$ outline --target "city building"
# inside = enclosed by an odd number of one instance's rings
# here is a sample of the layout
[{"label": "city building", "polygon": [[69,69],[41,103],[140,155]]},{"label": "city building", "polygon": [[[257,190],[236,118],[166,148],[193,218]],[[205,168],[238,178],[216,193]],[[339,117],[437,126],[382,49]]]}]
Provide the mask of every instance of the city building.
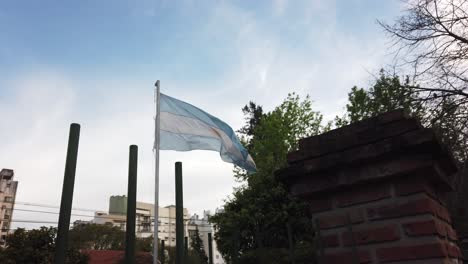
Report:
[{"label": "city building", "polygon": [[14,171],[10,169],[2,169],[0,172],[0,246],[4,246],[6,237],[10,228],[11,222],[15,201],[16,194],[18,183],[17,181],[13,181]]},{"label": "city building", "polygon": [[[94,219],[90,222],[98,224],[109,224],[120,228],[125,231],[126,225],[127,196],[111,196],[109,200],[109,208],[108,212],[99,211],[95,212]],[[206,252],[208,255],[208,232],[214,236],[215,231],[211,223],[208,222],[210,211],[205,211],[202,219],[196,214],[190,217],[187,209],[184,207],[184,236],[189,237],[189,245],[196,229],[198,229]],[[175,247],[176,243],[176,207],[173,205],[163,207],[159,207],[158,226],[158,238],[165,241],[165,246]],[[154,204],[141,202],[137,202],[136,207],[136,236],[141,238],[153,236],[154,216]],[[225,264],[217,248],[216,244],[213,239],[213,252],[214,264]],[[86,222],[77,222],[77,224],[82,224]]]},{"label": "city building", "polygon": [[206,253],[209,254],[208,239],[208,234],[211,233],[213,241],[213,264],[223,264],[225,263],[219,252],[217,248],[216,242],[214,240],[214,236],[215,230],[213,226],[209,221],[210,211],[203,211],[203,218],[200,218],[196,213],[189,219],[188,226],[189,242],[193,237],[198,228],[199,235],[203,243],[204,248]]},{"label": "city building", "polygon": [[[123,230],[125,230],[126,224],[126,220],[127,196],[111,196],[109,202],[109,211],[105,212],[99,211],[95,213],[93,223],[100,224],[111,224],[119,227]],[[159,228],[158,236],[160,240],[165,240],[165,244],[168,246],[175,246],[175,240],[176,236],[175,229],[175,206],[173,205],[163,207],[159,207],[159,225],[158,230]],[[136,237],[149,237],[153,234],[154,218],[154,205],[149,203],[137,202],[136,209]],[[188,234],[187,225],[189,218],[188,210],[184,207],[184,220],[185,234]]]}]

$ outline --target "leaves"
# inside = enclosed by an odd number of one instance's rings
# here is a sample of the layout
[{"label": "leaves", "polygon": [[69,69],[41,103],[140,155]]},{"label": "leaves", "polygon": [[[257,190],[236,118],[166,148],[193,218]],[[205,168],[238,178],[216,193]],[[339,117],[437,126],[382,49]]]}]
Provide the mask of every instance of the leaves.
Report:
[{"label": "leaves", "polygon": [[[34,229],[29,231],[19,228],[12,234],[8,235],[7,240],[7,247],[0,251],[0,263],[12,264],[17,263],[38,263],[42,264],[53,263],[53,258],[55,251],[55,241],[57,233],[57,229],[53,227],[42,227],[39,229]],[[82,264],[87,263],[88,257],[85,255],[74,249],[70,249],[67,253],[67,263],[74,264]]]},{"label": "leaves", "polygon": [[[283,261],[285,255],[274,257],[278,252],[288,252],[288,241],[286,223],[291,220],[293,227],[293,234],[296,242],[312,241],[313,231],[305,203],[289,196],[287,189],[275,176],[275,171],[287,165],[287,153],[298,148],[298,139],[318,134],[328,130],[330,125],[322,125],[323,117],[319,112],[313,111],[311,99],[307,96],[303,101],[297,94],[292,93],[277,107],[270,112],[264,113],[262,107],[250,102],[243,110],[246,115],[246,126],[239,131],[244,144],[248,147],[250,153],[257,165],[257,173],[249,175],[238,168],[234,171],[237,179],[244,183],[243,187],[237,189],[229,200],[224,204],[224,210],[209,218],[214,223],[217,229],[215,236],[218,248],[226,260],[231,263],[259,263],[255,256],[262,255],[262,259],[276,260],[270,263],[288,263]],[[309,247],[309,263],[313,255],[313,250]],[[275,252],[268,250],[274,248]]]},{"label": "leaves", "polygon": [[191,248],[194,254],[198,259],[200,264],[208,264],[208,259],[202,240],[201,240],[198,228],[195,230],[195,234],[192,236],[191,241]]},{"label": "leaves", "polygon": [[417,94],[414,90],[413,85],[410,85],[409,79],[407,76],[402,83],[399,77],[395,75],[387,75],[382,68],[379,74],[379,78],[375,82],[368,90],[354,86],[348,96],[348,102],[346,106],[347,113],[343,118],[337,117],[335,119],[335,126],[339,127],[383,113],[397,109],[403,109],[411,115],[420,117],[423,113],[422,105],[417,99]]},{"label": "leaves", "polygon": [[82,224],[80,225],[76,225],[71,229],[69,233],[70,245],[75,248],[80,249],[109,250],[124,250],[125,232],[119,228],[111,225],[87,224]]}]

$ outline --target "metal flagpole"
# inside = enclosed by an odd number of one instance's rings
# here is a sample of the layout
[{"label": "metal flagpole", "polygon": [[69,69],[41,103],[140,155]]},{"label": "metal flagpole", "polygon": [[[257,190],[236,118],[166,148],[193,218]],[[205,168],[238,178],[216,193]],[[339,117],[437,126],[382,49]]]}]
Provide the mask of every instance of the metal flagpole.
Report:
[{"label": "metal flagpole", "polygon": [[[153,258],[153,264],[158,264],[158,229],[159,207],[159,166],[160,132],[160,82],[158,79],[155,84],[156,88],[156,106],[155,129],[155,140],[154,144],[155,160],[155,193],[154,216],[154,235],[153,233],[154,238],[153,243],[154,247]],[[164,257],[164,252],[161,257]]]}]

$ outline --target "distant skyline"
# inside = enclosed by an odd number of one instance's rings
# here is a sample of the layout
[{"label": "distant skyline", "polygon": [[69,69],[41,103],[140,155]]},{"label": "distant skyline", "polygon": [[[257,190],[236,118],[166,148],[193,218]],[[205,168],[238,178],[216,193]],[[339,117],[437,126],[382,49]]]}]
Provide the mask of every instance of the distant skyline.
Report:
[{"label": "distant skyline", "polygon": [[[326,121],[343,112],[348,93],[353,85],[367,87],[376,72],[391,61],[388,38],[377,24],[376,19],[392,22],[401,13],[402,1],[347,0],[335,1],[318,0],[290,1],[286,0],[266,1],[167,1],[139,1],[117,0],[67,2],[46,0],[42,1],[0,1],[0,136],[1,140],[0,167],[13,169],[18,183],[17,201],[59,206],[62,185],[69,124],[75,122],[82,125],[73,207],[107,211],[110,195],[125,195],[127,188],[128,148],[131,143],[139,146],[138,182],[138,201],[154,203],[154,165],[152,149],[154,130],[154,82],[159,79],[164,93],[195,105],[225,121],[236,130],[245,123],[241,108],[250,101],[261,104],[267,112],[280,104],[290,91],[303,96],[309,94],[314,102],[313,109],[323,112]],[[174,204],[174,163],[182,160],[184,177],[184,206],[192,213],[202,214],[203,210],[215,211],[239,184],[233,179],[232,164],[223,162],[217,152],[203,151],[181,152],[161,151],[160,206]],[[57,215],[15,211],[14,219],[39,219],[54,222]],[[17,208],[39,209],[18,204]],[[31,225],[16,222],[14,227]]]}]

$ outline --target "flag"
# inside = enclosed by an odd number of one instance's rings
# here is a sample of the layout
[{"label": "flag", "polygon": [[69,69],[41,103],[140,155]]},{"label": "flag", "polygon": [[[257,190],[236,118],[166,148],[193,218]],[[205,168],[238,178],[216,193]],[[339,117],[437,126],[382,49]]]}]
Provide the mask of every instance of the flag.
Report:
[{"label": "flag", "polygon": [[250,172],[256,172],[256,167],[254,161],[240,142],[232,128],[224,122],[200,109],[192,105],[161,93],[159,110],[160,112],[160,150],[167,150],[185,151],[198,150],[207,150],[218,151],[223,161],[232,163]]}]

